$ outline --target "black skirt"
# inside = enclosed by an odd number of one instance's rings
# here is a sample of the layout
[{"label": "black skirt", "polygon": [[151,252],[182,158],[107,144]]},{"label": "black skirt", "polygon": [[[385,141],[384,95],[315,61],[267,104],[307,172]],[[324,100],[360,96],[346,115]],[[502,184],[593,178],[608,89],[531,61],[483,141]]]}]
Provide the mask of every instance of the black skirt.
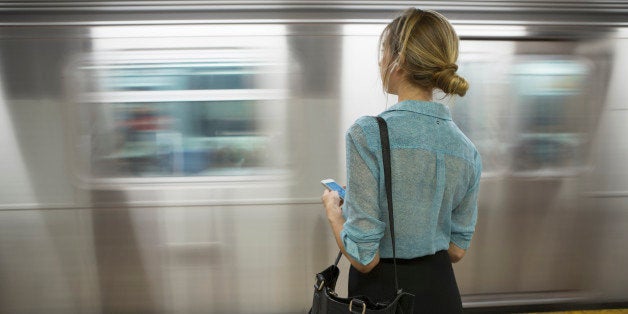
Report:
[{"label": "black skirt", "polygon": [[[415,294],[414,313],[462,313],[462,303],[451,263],[447,251],[440,251],[434,254],[413,259],[397,259],[397,267],[399,286],[403,291]],[[380,263],[370,272],[366,274],[361,273],[351,266],[349,274],[348,293],[349,297],[361,295],[365,295],[375,302],[383,302],[392,300],[394,296],[394,272],[392,259],[380,259]]]}]

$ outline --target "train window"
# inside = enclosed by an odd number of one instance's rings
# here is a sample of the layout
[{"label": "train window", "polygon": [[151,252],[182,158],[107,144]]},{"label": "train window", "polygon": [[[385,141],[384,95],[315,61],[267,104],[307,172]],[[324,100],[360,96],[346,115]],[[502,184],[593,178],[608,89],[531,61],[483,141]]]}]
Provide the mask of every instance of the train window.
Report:
[{"label": "train window", "polygon": [[575,171],[582,165],[582,150],[588,117],[588,109],[584,83],[589,75],[590,70],[585,62],[568,58],[562,59],[558,57],[528,56],[517,60],[512,71],[513,88],[516,96],[516,107],[513,114],[516,118],[516,137],[513,144],[513,170],[520,174],[534,174],[538,172],[545,174],[566,175]]},{"label": "train window", "polygon": [[191,176],[214,175],[237,175],[267,172],[269,167],[275,166],[268,157],[272,151],[272,137],[263,132],[263,114],[258,113],[265,105],[259,101],[241,101],[170,102],[152,103],[112,103],[96,105],[92,128],[95,132],[91,135],[92,175],[100,177],[149,176]]},{"label": "train window", "polygon": [[82,61],[76,70],[78,97],[76,108],[76,118],[80,140],[77,149],[83,165],[80,173],[89,180],[124,179],[128,182],[149,177],[152,183],[156,178],[187,177],[255,178],[261,175],[275,175],[283,171],[286,162],[285,135],[285,72],[280,60],[255,57],[250,51],[209,51],[205,56],[197,51],[188,55],[180,51],[175,59],[170,53],[163,57],[154,52],[110,53],[107,58],[90,58]]},{"label": "train window", "polygon": [[[570,176],[578,173],[583,168],[584,150],[592,110],[585,84],[592,74],[590,62],[571,56],[552,55],[516,54],[514,42],[493,42],[492,53],[485,53],[481,43],[473,41],[463,41],[461,47],[460,72],[472,85],[466,96],[457,98],[451,108],[454,119],[463,132],[473,141],[483,157],[483,176],[511,175],[522,176]],[[437,93],[434,99],[442,99],[444,95]]]}]

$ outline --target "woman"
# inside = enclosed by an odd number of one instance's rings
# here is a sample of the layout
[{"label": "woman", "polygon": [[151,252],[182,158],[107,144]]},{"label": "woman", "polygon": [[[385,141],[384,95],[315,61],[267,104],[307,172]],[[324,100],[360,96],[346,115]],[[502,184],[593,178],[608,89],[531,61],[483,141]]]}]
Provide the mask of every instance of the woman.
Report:
[{"label": "woman", "polygon": [[[438,88],[447,94],[464,96],[469,84],[457,74],[458,38],[450,23],[439,13],[411,8],[395,19],[386,27],[381,36],[380,71],[385,91],[398,96],[398,103],[379,115],[387,121],[390,137],[396,245],[399,287],[415,295],[415,313],[458,313],[462,311],[461,299],[451,264],[459,261],[465,254],[474,231],[476,221],[478,189],[481,173],[481,158],[473,144],[456,126],[446,106],[432,100],[433,89]],[[338,245],[351,264],[349,276],[349,296],[365,295],[376,301],[392,300],[394,296],[394,275],[392,271],[392,253],[378,124],[373,117],[362,117],[351,126],[346,135],[347,184],[346,201],[342,204],[337,192],[325,191],[322,197],[327,216]]]}]

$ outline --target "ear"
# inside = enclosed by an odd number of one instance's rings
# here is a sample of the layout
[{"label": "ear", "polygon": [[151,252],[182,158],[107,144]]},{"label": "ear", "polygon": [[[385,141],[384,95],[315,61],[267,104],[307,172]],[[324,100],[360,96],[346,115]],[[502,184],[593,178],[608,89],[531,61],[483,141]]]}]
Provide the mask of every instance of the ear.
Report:
[{"label": "ear", "polygon": [[400,81],[406,80],[406,76],[407,72],[403,69],[402,68],[397,66],[393,70],[391,74],[390,72],[390,77],[399,82]]},{"label": "ear", "polygon": [[391,74],[391,76],[394,76],[398,78],[404,78],[406,73],[401,67],[397,66],[395,66]]}]

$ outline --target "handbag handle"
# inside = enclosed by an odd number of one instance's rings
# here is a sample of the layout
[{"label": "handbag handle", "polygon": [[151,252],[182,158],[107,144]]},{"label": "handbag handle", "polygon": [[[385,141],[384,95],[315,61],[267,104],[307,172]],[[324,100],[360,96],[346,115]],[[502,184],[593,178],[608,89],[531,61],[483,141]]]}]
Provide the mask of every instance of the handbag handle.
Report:
[{"label": "handbag handle", "polygon": [[380,132],[380,138],[382,149],[382,157],[384,169],[385,185],[387,197],[389,221],[390,227],[392,245],[393,259],[393,265],[395,277],[395,290],[398,295],[401,292],[398,285],[395,242],[394,223],[393,207],[391,163],[390,148],[387,123],[382,117],[376,116]]}]

